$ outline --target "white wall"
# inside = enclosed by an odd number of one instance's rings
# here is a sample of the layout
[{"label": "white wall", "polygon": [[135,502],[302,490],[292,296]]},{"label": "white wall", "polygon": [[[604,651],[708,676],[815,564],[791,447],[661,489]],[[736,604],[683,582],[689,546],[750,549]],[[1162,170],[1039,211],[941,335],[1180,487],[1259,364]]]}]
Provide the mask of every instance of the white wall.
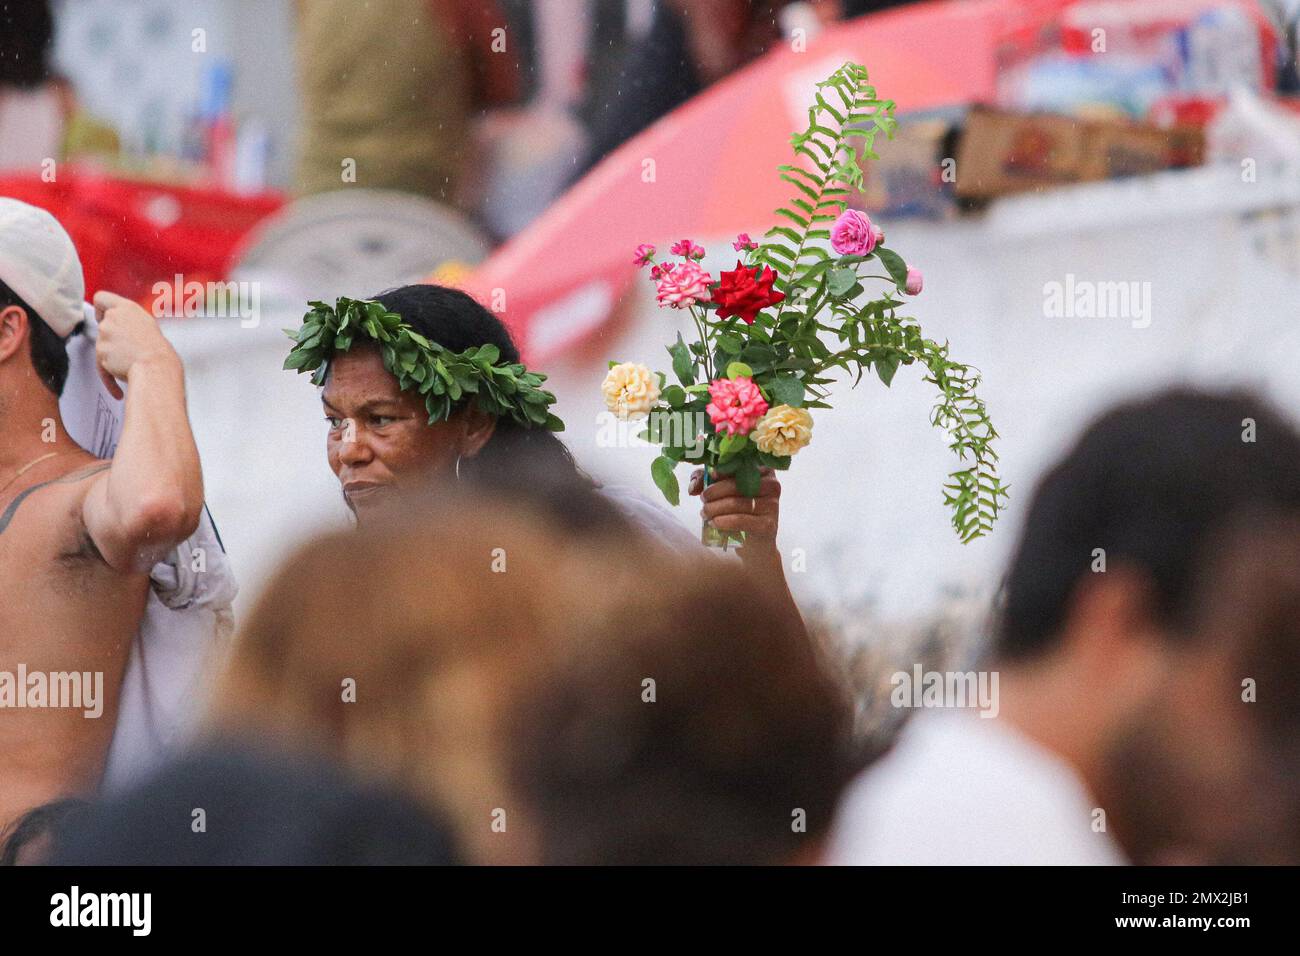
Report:
[{"label": "white wall", "polygon": [[[874,601],[883,614],[900,619],[928,613],[952,590],[986,590],[996,581],[1035,479],[1089,418],[1119,398],[1176,381],[1256,384],[1296,416],[1300,404],[1300,174],[1261,172],[1259,183],[1246,184],[1231,167],[1063,190],[1005,202],[983,219],[953,223],[885,222],[890,244],[925,272],[927,286],[914,311],[929,336],[951,340],[954,357],[984,370],[984,395],[1002,438],[1003,477],[1012,483],[1011,508],[992,538],[963,547],[950,529],[939,486],[951,465],[944,437],[927,423],[932,397],[915,368],[902,368],[889,390],[873,379],[832,393],[837,408],[817,415],[813,441],[784,478],[782,549],[805,548],[808,572],[791,577],[803,597],[851,606]],[[287,342],[278,330],[301,317],[285,310],[247,331],[234,324],[186,320],[169,331],[189,363],[192,415],[204,461],[211,505],[248,595],[267,568],[311,527],[341,520],[344,514],[324,458],[324,428],[315,391],[304,378],[279,370]],[[606,334],[583,364],[549,369],[568,428],[566,440],[591,472],[659,496],[648,475],[651,448],[597,448],[605,357],[669,368],[663,347],[675,333],[674,314],[654,309],[648,280],[631,330]],[[1049,319],[1044,315],[1044,283],[1064,280],[1068,272],[1083,280],[1151,282],[1152,312],[1149,328],[1133,328],[1133,318]],[[683,523],[698,530],[698,508],[686,502],[677,510]],[[728,268],[735,258],[722,255],[705,265]],[[705,245],[723,251],[722,237]]]}]

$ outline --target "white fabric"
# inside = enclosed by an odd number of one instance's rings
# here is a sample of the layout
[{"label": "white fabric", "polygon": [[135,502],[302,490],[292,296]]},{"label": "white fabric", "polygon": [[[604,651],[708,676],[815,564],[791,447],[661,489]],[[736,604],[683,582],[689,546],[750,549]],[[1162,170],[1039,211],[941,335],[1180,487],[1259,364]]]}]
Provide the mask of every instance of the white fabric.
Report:
[{"label": "white fabric", "polygon": [[82,320],[85,295],[83,272],[77,252],[69,236],[55,218],[46,211],[11,198],[0,198],[0,279],[28,304],[46,324],[65,339]]},{"label": "white fabric", "polygon": [[64,130],[63,104],[58,90],[52,83],[31,90],[11,89],[0,92],[0,171],[18,171],[29,172],[40,168],[42,163],[48,160],[56,160],[60,157]]},{"label": "white fabric", "polygon": [[[238,588],[207,508],[194,535],[177,547],[170,558],[151,569],[151,592],[131,653],[121,692],[117,721],[101,789],[114,791],[134,782],[158,765],[164,757],[185,743],[206,701],[204,678],[228,648],[233,629],[232,605]],[[124,403],[111,396],[103,386],[95,361],[96,325],[91,307],[87,305],[85,333],[68,340],[69,376],[59,405],[63,422],[73,440],[100,458],[111,458],[116,448],[124,417]]]},{"label": "white fabric", "polygon": [[656,542],[670,549],[686,551],[702,547],[700,539],[694,535],[668,510],[648,500],[637,492],[623,485],[602,485],[599,490],[620,512],[630,522]]},{"label": "white fabric", "polygon": [[983,718],[975,712],[950,710],[920,712],[907,723],[894,749],[866,771],[850,786],[831,834],[829,862],[854,865],[1112,865],[1127,862],[1110,835],[1093,829],[1095,803],[1071,767],[1015,730],[1004,718]]}]

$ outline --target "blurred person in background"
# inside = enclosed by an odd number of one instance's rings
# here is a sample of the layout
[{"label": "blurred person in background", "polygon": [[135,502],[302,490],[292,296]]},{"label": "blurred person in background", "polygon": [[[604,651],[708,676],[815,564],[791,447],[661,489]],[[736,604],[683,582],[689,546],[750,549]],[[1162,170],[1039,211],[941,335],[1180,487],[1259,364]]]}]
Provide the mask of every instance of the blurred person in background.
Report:
[{"label": "blurred person in background", "polygon": [[[98,812],[96,830],[72,829],[68,862],[227,862],[283,813],[263,798],[234,819],[208,809],[209,833],[194,837],[190,808],[233,805],[228,791],[247,792],[210,768],[264,753],[294,754],[294,764],[331,767],[363,789],[402,793],[434,819],[445,820],[461,858],[478,863],[597,862],[774,863],[813,858],[842,783],[848,705],[803,633],[741,567],[685,559],[635,531],[603,498],[568,475],[529,471],[508,496],[462,493],[435,504],[413,503],[400,524],[377,522],[308,542],[283,564],[246,620],[213,699],[209,732],[183,761]],[[327,845],[352,833],[351,820],[331,818],[291,828]],[[556,494],[589,519],[580,530],[554,510]],[[257,854],[254,862],[293,862],[324,856],[307,841],[293,859]],[[645,678],[657,681],[657,700],[646,700]]]},{"label": "blurred person in background", "polygon": [[[493,417],[467,396],[449,419],[430,425],[423,396],[399,388],[398,379],[384,367],[379,348],[359,339],[352,348],[330,359],[321,398],[327,424],[327,457],[349,507],[361,522],[391,511],[398,494],[417,492],[433,498],[459,483],[497,482],[529,462],[572,477],[577,484],[595,487],[554,433],[540,427],[526,427],[508,417]],[[518,363],[521,357],[506,328],[494,314],[461,290],[430,284],[414,284],[385,292],[375,299],[429,340],[454,353],[489,343],[498,349],[501,362]],[[755,499],[741,497],[733,477],[717,481],[705,489],[698,473],[692,480],[690,493],[701,497],[703,514],[722,530],[746,532],[740,559],[783,597],[788,610],[797,614],[776,543],[781,485],[774,473],[766,473]],[[699,541],[666,510],[623,488],[601,487],[600,492],[644,531],[672,546],[688,551],[700,549]]]},{"label": "blurred person in background", "polygon": [[[479,162],[472,146],[470,120],[484,109],[516,100],[518,61],[491,52],[492,31],[506,22],[492,0],[380,0],[362,4],[347,0],[298,1],[297,60],[303,110],[297,189],[306,195],[355,184],[360,187],[405,191],[454,205],[466,170]],[[348,176],[349,160],[355,167],[355,176]]]},{"label": "blurred person in background", "polygon": [[56,28],[49,0],[0,0],[0,172],[44,172],[43,165],[50,161],[116,153],[119,145],[115,131],[82,111],[70,82],[55,72],[50,60]]},{"label": "blurred person in background", "polygon": [[37,171],[45,161],[63,157],[62,145],[68,121],[74,111],[74,99],[71,88],[66,81],[54,75],[49,62],[54,36],[54,20],[48,0],[0,0],[0,171]]},{"label": "blurred person in background", "polygon": [[[995,717],[955,708],[913,715],[892,750],[853,783],[837,826],[832,858],[849,864],[1067,864],[1116,863],[1152,856],[1141,827],[1164,806],[1223,805],[1218,796],[1234,787],[1235,765],[1201,762],[1199,780],[1186,765],[1167,773],[1192,744],[1152,755],[1189,707],[1224,715],[1242,692],[1241,677],[1215,659],[1224,650],[1244,660],[1250,627],[1225,628],[1197,620],[1203,600],[1233,586],[1230,567],[1209,583],[1200,576],[1224,528],[1246,511],[1300,511],[1300,432],[1258,396],[1174,390],[1118,406],[1093,423],[1039,485],[1006,580],[989,670],[1000,674],[1000,697]],[[1238,713],[1216,725],[1215,755],[1254,748],[1255,729]],[[1157,838],[1166,859],[1194,849],[1206,836],[1192,826]],[[1255,675],[1275,695],[1286,692],[1295,675],[1255,659]],[[1196,822],[1191,813],[1164,822]]]},{"label": "blurred person in background", "polygon": [[[589,129],[589,147],[570,180],[576,180],[608,153],[716,82],[773,48],[789,30],[800,27],[812,34],[827,24],[902,4],[897,0],[654,0],[646,29],[635,34],[618,59],[603,72],[590,75],[591,91],[584,117]],[[626,8],[642,10],[646,5],[629,0]]]}]

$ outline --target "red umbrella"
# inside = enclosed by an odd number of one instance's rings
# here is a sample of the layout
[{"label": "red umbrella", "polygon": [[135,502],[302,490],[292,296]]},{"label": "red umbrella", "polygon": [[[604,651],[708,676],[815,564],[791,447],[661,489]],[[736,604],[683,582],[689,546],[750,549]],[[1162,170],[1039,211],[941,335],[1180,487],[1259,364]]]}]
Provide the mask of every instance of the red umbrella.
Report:
[{"label": "red umbrella", "polygon": [[801,52],[786,43],[705,91],[611,153],[532,224],[489,258],[461,284],[505,316],[530,360],[540,364],[589,335],[606,321],[636,272],[632,252],[640,241],[663,243],[682,237],[721,237],[771,221],[772,210],[789,200],[789,187],[777,177],[777,165],[793,161],[788,137],[805,126],[814,85],[848,60],[865,64],[874,85],[905,112],[993,99],[996,81],[996,47],[1003,30],[1029,8],[1060,8],[1061,0],[949,0],[890,10],[835,26],[811,40]]}]

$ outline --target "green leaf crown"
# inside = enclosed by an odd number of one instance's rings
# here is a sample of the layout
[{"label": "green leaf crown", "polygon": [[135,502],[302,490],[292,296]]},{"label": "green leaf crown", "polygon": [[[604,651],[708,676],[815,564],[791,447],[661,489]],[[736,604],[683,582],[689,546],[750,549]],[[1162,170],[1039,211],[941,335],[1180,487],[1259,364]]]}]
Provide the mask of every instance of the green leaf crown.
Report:
[{"label": "green leaf crown", "polygon": [[417,392],[424,398],[429,424],[448,419],[455,410],[473,400],[481,410],[497,418],[509,417],[524,427],[563,431],[563,422],[549,410],[557,398],[541,387],[547,376],[527,369],[523,364],[501,361],[498,346],[489,343],[454,353],[418,333],[397,314],[389,311],[378,301],[339,297],[333,307],[321,301],[312,301],[299,329],[284,331],[294,342],[283,368],[312,374],[311,382],[319,387],[324,384],[330,359],[337,352],[349,350],[359,336],[378,345],[385,368],[397,378],[400,390]]}]

